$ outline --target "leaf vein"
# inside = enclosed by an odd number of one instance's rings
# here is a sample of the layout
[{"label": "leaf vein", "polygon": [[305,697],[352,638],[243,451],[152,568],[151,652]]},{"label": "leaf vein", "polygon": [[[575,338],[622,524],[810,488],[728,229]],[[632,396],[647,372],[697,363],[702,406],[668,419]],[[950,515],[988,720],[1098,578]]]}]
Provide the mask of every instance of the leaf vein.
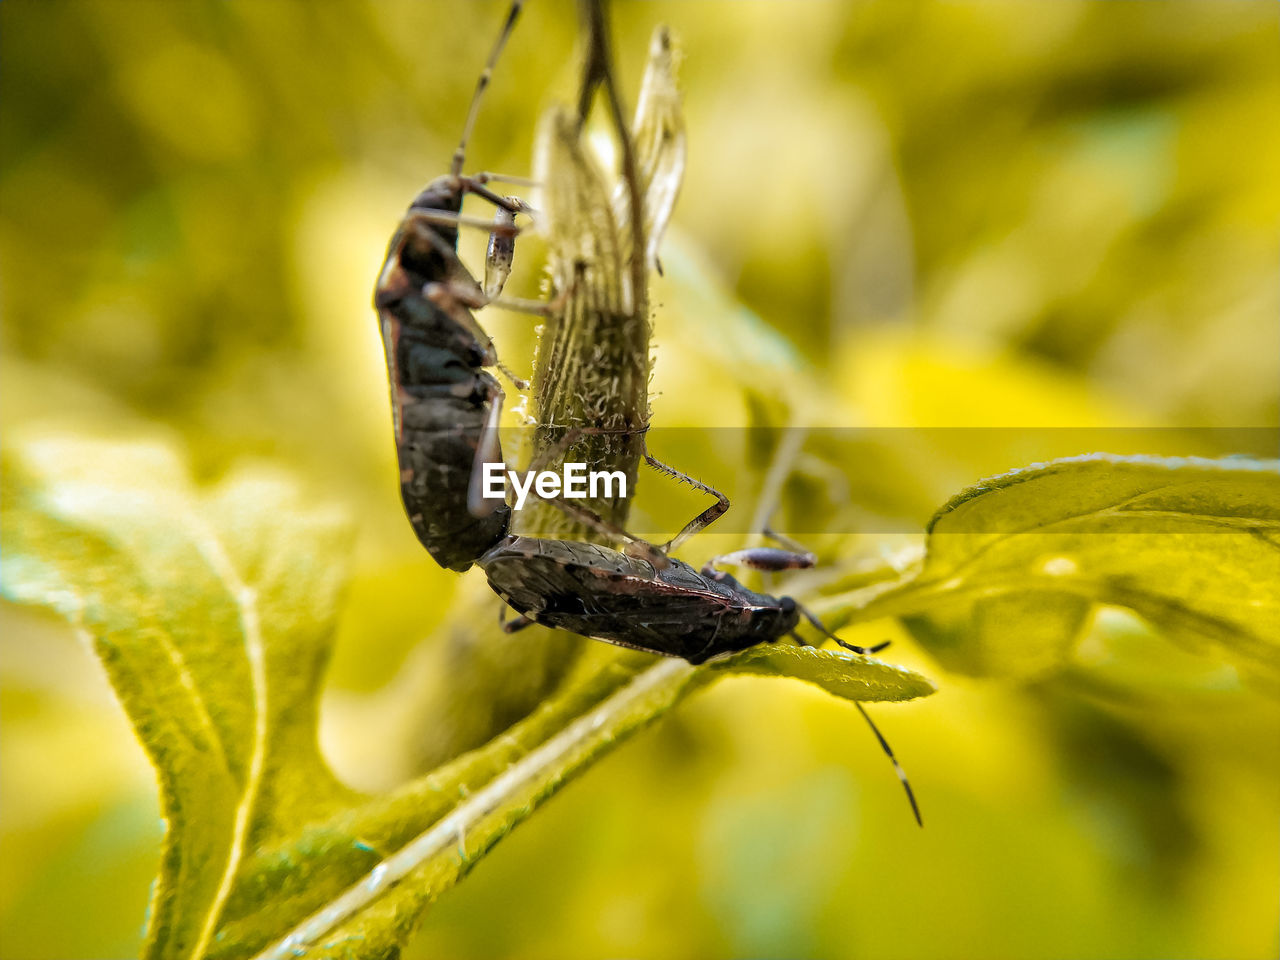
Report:
[{"label": "leaf vein", "polygon": [[193,518],[188,526],[197,547],[235,602],[251,678],[254,708],[254,735],[248,775],[236,810],[232,836],[221,881],[209,908],[203,928],[191,954],[192,960],[197,960],[207,953],[225,905],[232,891],[240,863],[243,859],[251,818],[263,776],[267,737],[267,685],[264,641],[258,611],[256,590],[245,582],[237,572],[224,546],[212,529]]},{"label": "leaf vein", "polygon": [[[994,534],[992,540],[974,550],[961,562],[952,567],[952,571],[959,571],[977,562],[988,552],[1017,536],[1050,532],[1052,528],[1079,520],[1107,517],[1172,518],[1185,519],[1222,527],[1260,538],[1270,546],[1280,550],[1279,545],[1260,535],[1263,529],[1280,529],[1280,522],[1261,518],[1235,518],[1216,515],[1175,511],[1129,511],[1122,508],[1135,500],[1136,495],[1109,506],[1061,517],[1002,534]],[[949,531],[935,531],[931,536],[947,535]],[[1106,531],[1106,535],[1115,535],[1120,531]],[[1149,535],[1155,531],[1133,531]]]}]

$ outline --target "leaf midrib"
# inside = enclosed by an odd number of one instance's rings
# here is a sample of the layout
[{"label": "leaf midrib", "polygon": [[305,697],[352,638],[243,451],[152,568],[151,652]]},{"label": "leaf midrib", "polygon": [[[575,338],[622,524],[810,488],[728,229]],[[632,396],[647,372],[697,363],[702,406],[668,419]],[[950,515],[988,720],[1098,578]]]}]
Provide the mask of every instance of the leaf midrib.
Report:
[{"label": "leaf midrib", "polygon": [[231,598],[235,607],[248,663],[253,696],[254,726],[252,749],[246,779],[236,808],[232,836],[219,886],[209,907],[199,936],[190,953],[193,960],[203,957],[208,951],[226,903],[233,889],[239,866],[243,858],[253,810],[261,785],[265,763],[267,735],[267,686],[265,648],[258,610],[256,590],[241,578],[223,544],[211,528],[198,518],[192,517],[185,524],[193,542]]}]

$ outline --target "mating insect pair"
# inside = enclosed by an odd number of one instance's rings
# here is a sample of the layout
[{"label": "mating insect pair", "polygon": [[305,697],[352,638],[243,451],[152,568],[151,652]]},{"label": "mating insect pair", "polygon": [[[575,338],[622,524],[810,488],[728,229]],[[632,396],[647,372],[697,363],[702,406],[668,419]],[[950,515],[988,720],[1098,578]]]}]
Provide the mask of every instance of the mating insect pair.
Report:
[{"label": "mating insect pair", "polygon": [[[498,365],[492,344],[470,310],[490,302],[457,257],[458,227],[476,225],[492,231],[493,224],[461,215],[463,194],[475,193],[509,216],[528,210],[524,204],[491,192],[483,179],[460,174],[466,143],[475,115],[474,101],[451,173],[433,181],[414,199],[393,238],[375,290],[375,305],[381,321],[390,380],[404,505],[420,541],[442,567],[462,571],[478,562],[498,594],[530,620],[662,654],[680,656],[694,663],[793,633],[804,611],[791,600],[754,593],[709,565],[701,572],[666,555],[672,548],[719,517],[730,506],[726,497],[648,456],[653,467],[716,496],[717,503],[697,516],[663,549],[650,546],[578,506],[558,503],[605,535],[630,544],[627,552],[581,543],[509,536],[511,510],[506,504],[479,496],[483,464],[502,462],[498,423],[505,391],[485,368]],[[761,569],[778,570],[811,565],[809,555],[766,548],[724,558]],[[519,9],[515,5],[477,88],[477,100]],[[503,222],[497,236],[510,236],[515,228]],[[871,651],[843,644],[861,654]]]},{"label": "mating insect pair", "polygon": [[[493,176],[463,176],[465,151],[481,95],[520,10],[519,1],[512,8],[479,81],[450,173],[431,182],[412,202],[391,241],[373,298],[381,323],[391,388],[402,498],[417,537],[441,566],[461,572],[478,563],[495,592],[522,616],[508,630],[534,622],[656,654],[681,657],[693,663],[791,636],[803,643],[795,632],[802,617],[839,645],[862,655],[879,651],[841,641],[794,599],[753,592],[714,567],[719,562],[775,571],[811,566],[812,554],[769,548],[745,550],[714,559],[699,570],[667,555],[677,545],[718,518],[730,505],[724,496],[646,455],[649,465],[717,497],[717,503],[694,518],[664,547],[651,546],[578,506],[556,501],[561,507],[606,536],[627,545],[623,552],[593,543],[510,536],[510,507],[480,496],[484,463],[502,463],[498,426],[505,391],[486,367],[500,368],[493,345],[470,311],[490,303],[501,282],[487,282],[483,291],[457,256],[458,228],[478,226],[491,233],[489,273],[500,277],[509,267],[516,215],[530,212],[528,205],[488,189]],[[463,216],[462,200],[470,192],[499,210],[494,222]],[[554,309],[554,305],[504,301],[505,305],[535,312]],[[917,819],[920,815],[908,783],[894,760]],[[871,724],[885,752],[894,759],[887,742]]]}]

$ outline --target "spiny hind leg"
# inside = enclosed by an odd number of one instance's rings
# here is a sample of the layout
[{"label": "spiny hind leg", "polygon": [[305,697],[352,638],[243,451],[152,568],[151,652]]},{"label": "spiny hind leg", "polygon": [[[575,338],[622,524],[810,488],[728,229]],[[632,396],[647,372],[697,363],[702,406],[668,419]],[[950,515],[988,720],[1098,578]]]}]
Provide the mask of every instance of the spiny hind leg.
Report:
[{"label": "spiny hind leg", "polygon": [[[624,553],[643,559],[658,569],[664,569],[670,566],[670,561],[662,549],[625,529],[621,526],[604,519],[600,514],[583,505],[574,503],[562,495],[542,497],[530,485],[529,492],[540,500],[554,506],[572,520],[582,524],[610,542],[620,545]],[[536,456],[525,472],[526,478],[532,473],[545,469],[546,465],[559,460],[572,445],[584,435],[621,433],[630,432],[588,427],[572,427],[555,443]]]},{"label": "spiny hind leg", "polygon": [[[553,505],[572,520],[582,524],[612,543],[621,544],[624,553],[646,560],[660,570],[670,566],[670,561],[660,549],[622,527],[606,520],[593,510],[572,502],[561,495],[541,496],[533,487],[530,476],[560,456],[584,433],[603,432],[592,428],[572,428],[553,446],[542,452],[523,473],[528,493],[541,501]],[[468,493],[468,510],[475,516],[486,516],[506,500],[485,496],[487,465],[500,463],[508,475],[519,473],[504,461],[501,452],[498,427],[504,395],[498,383],[489,377],[487,387],[488,414],[481,431],[471,475]]]},{"label": "spiny hind leg", "polygon": [[679,482],[685,483],[716,498],[717,502],[704,510],[687,523],[677,534],[662,547],[663,552],[669,554],[688,538],[705,529],[727,511],[731,505],[730,501],[723,493],[659,460],[650,453],[646,443],[643,455],[646,462],[653,469]]}]

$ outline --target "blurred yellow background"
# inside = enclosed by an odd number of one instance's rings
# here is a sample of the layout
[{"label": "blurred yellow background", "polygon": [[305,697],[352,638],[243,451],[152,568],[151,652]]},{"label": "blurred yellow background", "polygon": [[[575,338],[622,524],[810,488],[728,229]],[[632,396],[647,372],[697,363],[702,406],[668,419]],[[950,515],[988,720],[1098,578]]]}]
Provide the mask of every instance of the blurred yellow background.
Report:
[{"label": "blurred yellow background", "polygon": [[[682,46],[690,163],[656,288],[655,421],[658,426],[743,426],[760,398],[786,399],[814,425],[896,428],[876,460],[840,463],[851,489],[835,507],[915,528],[960,485],[1048,454],[1083,453],[1070,433],[1025,456],[985,434],[910,433],[922,427],[1139,428],[1280,428],[1280,13],[1274,4],[1221,1],[878,3],[616,3],[615,42],[625,86],[634,95],[652,26],[668,22]],[[357,518],[360,538],[325,711],[326,744],[336,768],[363,786],[384,786],[404,771],[402,718],[423,684],[451,685],[428,652],[460,629],[484,585],[437,569],[413,538],[398,503],[381,346],[369,296],[388,239],[409,198],[448,163],[476,77],[505,11],[505,2],[11,2],[0,4],[0,248],[5,436],[47,429],[168,437],[209,480],[244,456],[279,461]],[[700,696],[595,768],[508,839],[431,912],[409,956],[485,957],[1270,958],[1280,946],[1280,711],[1213,659],[1173,648],[1124,615],[1104,610],[1093,633],[1131,658],[1083,652],[1081,669],[1025,687],[950,676],[887,623],[852,641],[896,640],[887,656],[936,678],[939,695],[874,711],[910,773],[927,822],[919,832],[883,758],[849,707],[799,684],[733,679]],[[97,666],[68,629],[45,617],[5,607],[0,674],[0,953],[8,960],[136,954],[161,834],[152,775]],[[548,103],[574,94],[574,5],[530,0],[483,106],[468,167],[527,175],[535,120]],[[525,371],[534,341],[527,318],[483,315],[508,363]],[[665,454],[705,480],[755,489],[692,441]],[[512,294],[538,294],[539,242],[521,240]],[[905,538],[866,536],[838,550],[875,557]],[[1185,434],[1195,453],[1231,453],[1209,434]],[[698,560],[732,541],[723,534],[694,542]],[[478,270],[483,238],[469,237],[463,255]]]}]

